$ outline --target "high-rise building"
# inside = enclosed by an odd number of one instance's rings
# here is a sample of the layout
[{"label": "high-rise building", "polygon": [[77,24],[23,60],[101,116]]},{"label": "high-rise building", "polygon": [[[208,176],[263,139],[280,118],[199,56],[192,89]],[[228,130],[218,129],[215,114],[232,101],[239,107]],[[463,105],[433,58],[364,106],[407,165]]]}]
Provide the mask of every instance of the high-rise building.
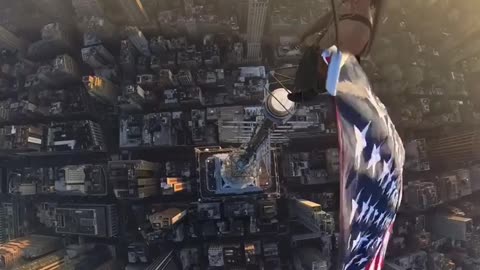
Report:
[{"label": "high-rise building", "polygon": [[78,27],[84,34],[84,38],[83,42],[86,47],[99,44],[114,39],[117,35],[117,27],[104,17],[92,16],[83,16],[78,21]]},{"label": "high-rise building", "polygon": [[184,0],[184,4],[185,14],[187,17],[191,17],[193,14],[194,5],[194,1],[192,0]]},{"label": "high-rise building", "polygon": [[322,256],[321,250],[313,248],[300,248],[294,251],[294,263],[297,269],[304,269],[321,270],[325,270],[329,269],[328,260],[326,257]]},{"label": "high-rise building", "polygon": [[0,48],[5,49],[12,50],[10,51],[15,51],[17,50],[22,51],[26,50],[27,46],[27,42],[19,38],[5,28],[1,26],[0,27]]},{"label": "high-rise building", "polygon": [[183,20],[185,27],[185,28],[187,32],[190,37],[194,37],[198,34],[198,30],[197,19],[190,17]]},{"label": "high-rise building", "polygon": [[125,31],[131,43],[136,47],[139,52],[145,56],[150,56],[151,54],[148,41],[140,30],[136,27],[129,26],[125,28]]},{"label": "high-rise building", "polygon": [[126,39],[128,40],[123,40],[121,41],[120,52],[120,57],[119,62],[123,75],[125,81],[135,82],[136,71],[136,67],[135,63],[137,52],[134,46],[130,40]]},{"label": "high-rise building", "polygon": [[480,29],[480,23],[475,18],[475,16],[465,16],[460,22],[455,25],[455,31],[449,35],[444,39],[440,45],[440,50],[444,53],[448,53],[453,50],[457,51],[459,49],[463,48],[463,46],[467,45],[473,40],[474,42],[476,34]]},{"label": "high-rise building", "polygon": [[322,210],[322,208],[320,204],[310,201],[302,199],[291,199],[290,206],[292,211],[297,217],[299,222],[309,229],[314,232],[321,231],[331,233],[335,230],[335,223],[334,219],[332,215]]},{"label": "high-rise building", "polygon": [[475,57],[480,53],[480,51],[479,47],[480,43],[478,40],[474,39],[470,41],[463,44],[461,49],[453,49],[455,52],[450,59],[449,63],[453,65],[460,62],[461,61],[466,60],[470,58]]},{"label": "high-rise building", "polygon": [[235,43],[234,43],[232,48],[230,52],[229,51],[228,61],[234,64],[241,64],[243,60],[244,52],[244,47],[242,43],[241,42],[237,42]]},{"label": "high-rise building", "polygon": [[143,5],[141,1],[137,0],[120,0],[118,2],[123,11],[125,16],[129,23],[136,25],[141,25],[149,21],[149,17],[145,10]]},{"label": "high-rise building", "polygon": [[108,79],[97,76],[83,76],[82,80],[87,91],[90,96],[101,101],[113,104],[117,101],[119,94],[117,87],[110,81]]},{"label": "high-rise building", "polygon": [[[248,6],[249,0],[237,0],[239,1],[235,1],[234,7],[236,11],[238,19],[238,24],[241,32],[244,33],[246,32],[248,19]],[[224,2],[228,2],[226,1],[221,1]]]},{"label": "high-rise building", "polygon": [[109,178],[112,183],[115,196],[119,199],[123,199],[144,198],[156,195],[158,192],[159,186],[159,179],[155,177],[154,172],[156,164],[141,160],[131,160],[129,161],[113,161],[109,162]]},{"label": "high-rise building", "polygon": [[31,2],[34,7],[34,9],[39,11],[45,14],[52,19],[57,22],[67,25],[71,25],[72,20],[71,19],[74,15],[74,11],[71,2],[66,0],[38,0]]},{"label": "high-rise building", "polygon": [[72,0],[72,4],[77,15],[78,16],[92,16],[103,17],[104,15],[104,9],[102,4],[101,1],[97,0]]},{"label": "high-rise building", "polygon": [[151,223],[153,228],[157,230],[162,229],[166,229],[170,228],[176,224],[183,219],[186,215],[186,210],[183,210],[175,208],[169,208],[165,210],[160,212],[153,213],[149,218],[150,223]]},{"label": "high-rise building", "polygon": [[176,76],[177,81],[183,86],[193,86],[194,84],[194,80],[191,72],[187,69],[183,69],[179,71],[179,72]]},{"label": "high-rise building", "polygon": [[118,214],[116,206],[112,204],[100,204],[96,205],[84,204],[74,204],[70,205],[58,206],[55,211],[57,216],[57,221],[55,225],[55,229],[56,233],[76,235],[82,235],[98,237],[112,237],[118,235]]},{"label": "high-rise building", "polygon": [[8,218],[6,214],[6,209],[2,206],[0,206],[0,244],[2,244],[8,241],[9,240],[8,229]]},{"label": "high-rise building", "polygon": [[101,68],[103,68],[114,63],[115,62],[115,58],[114,57],[103,45],[99,44],[94,46],[82,48],[81,52],[83,61],[88,64],[88,65],[94,69]]},{"label": "high-rise building", "polygon": [[269,1],[267,0],[249,0],[248,7],[247,37],[247,61],[259,61],[261,58],[261,50],[262,40],[266,19]]},{"label": "high-rise building", "polygon": [[[47,254],[57,250],[61,249],[62,245],[60,238],[48,236],[38,235],[31,235],[29,236],[15,239],[1,245],[0,250],[2,250],[1,259],[2,259],[0,265],[3,269],[7,268],[9,269],[13,266],[18,262],[22,262],[22,259],[29,260],[41,257]],[[26,267],[20,266],[14,269],[45,269],[47,268]]]},{"label": "high-rise building", "polygon": [[454,166],[456,164],[470,163],[471,162],[480,159],[480,131],[472,131],[466,132],[457,135],[441,138],[427,142],[428,144],[428,155],[431,159],[432,167],[441,168]]},{"label": "high-rise building", "polygon": [[56,78],[56,84],[61,85],[73,82],[77,82],[81,79],[79,67],[74,58],[73,58],[67,54],[62,54],[64,55],[59,55],[52,61],[52,65],[53,69],[52,70]]}]

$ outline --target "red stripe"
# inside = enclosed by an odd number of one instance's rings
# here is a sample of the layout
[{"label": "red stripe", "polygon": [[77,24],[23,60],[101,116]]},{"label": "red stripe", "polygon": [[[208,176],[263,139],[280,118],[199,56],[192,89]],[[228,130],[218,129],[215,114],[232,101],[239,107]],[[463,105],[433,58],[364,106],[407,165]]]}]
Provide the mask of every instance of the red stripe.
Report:
[{"label": "red stripe", "polygon": [[[337,103],[336,99],[334,99],[334,103],[336,110],[337,130],[338,134],[339,150],[339,156],[340,188],[340,210],[344,209],[343,205],[345,202],[345,187],[344,189],[345,182],[345,178],[344,169],[345,163],[343,159],[344,154],[343,153],[344,145],[343,147],[342,132],[343,129],[342,124],[342,120],[340,110]],[[345,227],[343,225],[345,221],[344,218],[345,213],[340,212],[340,218],[339,216],[340,222],[340,250],[341,254],[339,254],[341,259],[345,255],[346,243],[347,236],[345,231]]]},{"label": "red stripe", "polygon": [[393,231],[393,223],[392,223],[386,233],[382,242],[382,243],[377,250],[374,257],[371,262],[367,265],[365,269],[368,270],[382,270],[382,269],[384,265],[384,261],[386,249],[387,249],[389,240]]},{"label": "red stripe", "polygon": [[393,223],[392,223],[387,231],[385,235],[382,243],[376,252],[375,256],[371,262],[367,265],[366,269],[369,270],[380,270],[383,268],[384,264],[385,253],[388,246],[388,243],[391,235],[393,231]]}]

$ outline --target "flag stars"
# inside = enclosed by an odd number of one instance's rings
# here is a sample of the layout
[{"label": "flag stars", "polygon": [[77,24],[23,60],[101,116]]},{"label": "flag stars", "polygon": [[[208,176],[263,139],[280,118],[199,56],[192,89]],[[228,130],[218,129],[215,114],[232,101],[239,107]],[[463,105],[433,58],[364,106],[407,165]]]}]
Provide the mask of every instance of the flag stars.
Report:
[{"label": "flag stars", "polygon": [[384,193],[385,192],[387,191],[387,187],[396,179],[394,179],[395,173],[393,172],[394,173],[389,173],[387,178],[386,179],[386,180],[383,184],[383,180],[382,183],[381,187]]},{"label": "flag stars", "polygon": [[350,215],[350,224],[352,224],[353,220],[358,208],[358,205],[356,201],[352,199],[352,209]]},{"label": "flag stars", "polygon": [[362,258],[362,256],[357,254],[358,255],[356,255],[351,259],[349,263],[345,265],[344,269],[347,270],[351,267],[349,266],[352,266],[354,262],[361,258]]},{"label": "flag stars", "polygon": [[361,232],[357,235],[356,239],[353,240],[352,247],[352,251],[355,251],[363,247],[363,243],[367,243],[369,240],[371,235],[369,234],[363,233],[365,232]]},{"label": "flag stars", "polygon": [[364,222],[367,222],[365,223],[370,224],[372,221],[373,223],[373,216],[372,216],[376,210],[375,207],[377,205],[373,205],[375,206],[370,207],[365,218]]},{"label": "flag stars", "polygon": [[397,186],[395,182],[392,182],[392,186],[391,184],[390,187],[386,193],[386,195],[387,195],[389,199],[393,199],[392,198],[394,194],[397,190]]},{"label": "flag stars", "polygon": [[368,169],[372,168],[372,172],[375,173],[375,169],[376,165],[381,159],[380,150],[381,146],[374,145],[373,148],[370,159],[368,163],[367,169]]},{"label": "flag stars", "polygon": [[363,150],[367,145],[366,136],[371,123],[370,121],[361,132],[355,125],[354,128],[354,132],[356,141],[355,150],[355,167],[357,168],[360,166],[361,158]]},{"label": "flag stars", "polygon": [[391,157],[390,160],[387,162],[383,161],[383,165],[382,172],[378,179],[378,181],[383,181],[383,180],[390,172],[392,168],[393,163],[393,159]]},{"label": "flag stars", "polygon": [[374,223],[376,226],[380,226],[384,219],[386,215],[386,213],[384,212],[382,212],[379,217]]},{"label": "flag stars", "polygon": [[369,261],[368,260],[367,258],[362,258],[355,264],[358,266],[360,266]]},{"label": "flag stars", "polygon": [[361,211],[357,218],[357,222],[361,222],[364,218],[368,212],[369,206],[370,208],[370,204],[372,197],[371,195],[368,200],[368,201],[362,203]]}]

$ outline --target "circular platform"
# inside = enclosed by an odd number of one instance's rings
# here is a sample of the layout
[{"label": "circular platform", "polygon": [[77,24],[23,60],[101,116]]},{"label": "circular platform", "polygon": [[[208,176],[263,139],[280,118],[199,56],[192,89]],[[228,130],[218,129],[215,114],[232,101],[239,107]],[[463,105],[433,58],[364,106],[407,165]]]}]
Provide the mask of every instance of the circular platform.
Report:
[{"label": "circular platform", "polygon": [[288,99],[289,92],[283,88],[279,88],[272,91],[268,97],[266,98],[265,105],[266,116],[271,120],[275,122],[282,122],[287,120],[294,115],[295,109],[295,102]]}]

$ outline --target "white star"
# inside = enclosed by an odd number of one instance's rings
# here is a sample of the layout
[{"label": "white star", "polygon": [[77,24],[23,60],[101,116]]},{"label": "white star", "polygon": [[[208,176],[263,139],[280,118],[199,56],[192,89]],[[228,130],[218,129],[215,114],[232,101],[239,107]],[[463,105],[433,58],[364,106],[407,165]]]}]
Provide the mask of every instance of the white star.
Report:
[{"label": "white star", "polygon": [[358,247],[358,243],[360,242],[361,236],[360,237],[361,233],[359,233],[355,239],[353,241],[351,247],[351,251],[355,251]]},{"label": "white star", "polygon": [[366,139],[366,135],[370,126],[371,122],[369,122],[365,128],[361,131],[355,126],[354,125],[354,130],[356,142],[355,149],[355,166],[357,169],[360,165],[361,157],[363,150],[367,145]]},{"label": "white star", "polygon": [[362,193],[364,190],[364,188],[362,188],[358,193],[356,199],[355,200],[357,203],[358,205],[358,201],[360,200],[360,197]]},{"label": "white star", "polygon": [[368,259],[364,258],[362,258],[355,264],[358,266],[362,265],[364,263],[368,262]]},{"label": "white star", "polygon": [[369,208],[369,205],[372,198],[372,196],[370,196],[368,200],[366,201],[368,202],[362,202],[362,207],[361,212],[357,218],[357,221],[360,222],[364,219],[364,217],[366,214]]},{"label": "white star", "polygon": [[393,183],[390,188],[386,194],[391,201],[393,197],[395,192],[397,192],[397,186],[396,182],[393,182]]},{"label": "white star", "polygon": [[373,217],[372,215],[376,209],[375,210],[376,205],[375,203],[375,205],[370,207],[367,214],[365,218],[365,222],[371,223],[373,221]]},{"label": "white star", "polygon": [[386,229],[391,225],[395,218],[395,215],[393,214],[389,214],[391,215],[388,215],[382,223],[382,226],[380,226],[384,229]]},{"label": "white star", "polygon": [[374,145],[372,151],[370,159],[368,163],[367,169],[373,168],[372,171],[373,174],[375,174],[375,170],[376,164],[381,160],[380,151],[380,147],[382,146],[376,147],[378,146]]},{"label": "white star", "polygon": [[377,249],[381,246],[383,242],[383,238],[382,237],[378,237],[375,244],[375,249]]},{"label": "white star", "polygon": [[385,182],[381,187],[384,192],[385,192],[388,186],[393,182],[394,172],[393,173],[389,173],[387,178]]},{"label": "white star", "polygon": [[365,247],[367,250],[371,248],[369,247],[372,247],[376,241],[376,238],[372,238],[365,246]]},{"label": "white star", "polygon": [[361,255],[357,255],[353,257],[348,264],[345,265],[344,269],[347,270],[348,270],[348,268],[352,265],[354,261],[361,257]]},{"label": "white star", "polygon": [[379,181],[383,181],[383,180],[388,173],[390,173],[392,167],[393,161],[393,160],[391,157],[390,160],[387,162],[383,161],[383,167],[382,172],[379,177],[378,180]]},{"label": "white star", "polygon": [[354,217],[358,207],[358,205],[356,201],[352,199],[352,205],[350,217],[350,224],[352,224],[353,220]]},{"label": "white star", "polygon": [[364,242],[368,242],[371,235],[370,234],[364,235],[364,233],[362,232],[360,232],[355,240],[353,241],[352,246],[352,251],[354,251],[360,248]]},{"label": "white star", "polygon": [[384,213],[386,212],[382,212],[380,215],[380,217],[373,223],[377,226],[381,226],[379,225],[383,222],[383,218],[384,219],[386,214]]}]

